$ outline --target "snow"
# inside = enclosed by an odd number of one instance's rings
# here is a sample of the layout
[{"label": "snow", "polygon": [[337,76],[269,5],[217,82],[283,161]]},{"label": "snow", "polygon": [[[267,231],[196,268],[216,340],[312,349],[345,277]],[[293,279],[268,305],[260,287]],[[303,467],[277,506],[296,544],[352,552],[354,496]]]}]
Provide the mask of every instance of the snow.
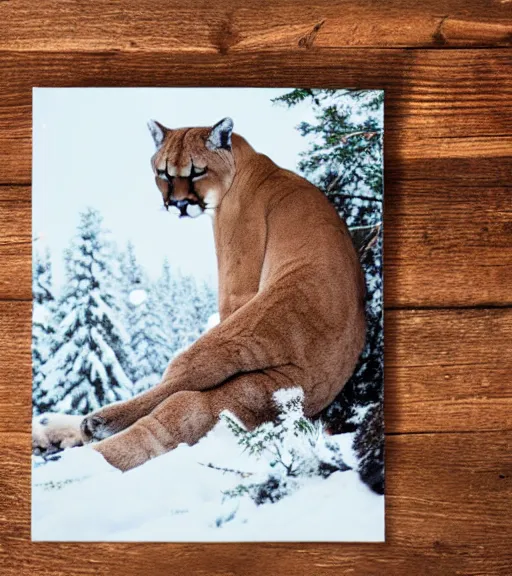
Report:
[{"label": "snow", "polygon": [[50,312],[43,306],[35,304],[33,308],[33,313],[32,315],[33,323],[46,324],[48,321],[50,314]]},{"label": "snow", "polygon": [[209,330],[214,327],[220,323],[220,318],[219,313],[215,313],[211,315],[210,315],[207,321],[206,330]]},{"label": "snow", "polygon": [[132,290],[129,295],[129,301],[132,305],[137,306],[138,306],[144,302],[145,302],[147,298],[147,294],[146,290],[140,289],[135,289],[137,290]]},{"label": "snow", "polygon": [[361,424],[369,410],[373,408],[378,404],[375,403],[371,403],[366,405],[357,405],[353,407],[353,416],[349,420],[350,423],[357,425]]},{"label": "snow", "polygon": [[291,401],[298,399],[301,403],[304,398],[304,393],[301,387],[294,387],[292,388],[284,388],[276,391],[273,395],[278,405],[281,406],[285,405]]},{"label": "snow", "polygon": [[224,422],[220,421],[210,433],[194,446],[179,445],[176,449],[124,474],[109,465],[100,454],[88,446],[65,451],[59,460],[46,462],[33,456],[32,539],[39,541],[384,541],[384,498],[375,494],[361,482],[355,468],[357,464],[351,448],[353,435],[347,434],[329,437],[340,446],[345,461],[353,470],[334,473],[326,479],[318,477],[305,479],[298,490],[276,502],[257,505],[247,496],[223,499],[223,494],[240,482],[240,476],[231,470],[257,474],[259,462],[242,449]]},{"label": "snow", "polygon": [[[132,383],[126,375],[121,366],[120,366],[115,353],[100,332],[96,327],[91,327],[90,334],[92,339],[101,351],[102,355],[102,361],[105,366],[109,366],[116,380],[121,386],[120,393],[128,395],[127,391],[131,389]],[[106,391],[110,385],[108,378],[103,381]]]}]

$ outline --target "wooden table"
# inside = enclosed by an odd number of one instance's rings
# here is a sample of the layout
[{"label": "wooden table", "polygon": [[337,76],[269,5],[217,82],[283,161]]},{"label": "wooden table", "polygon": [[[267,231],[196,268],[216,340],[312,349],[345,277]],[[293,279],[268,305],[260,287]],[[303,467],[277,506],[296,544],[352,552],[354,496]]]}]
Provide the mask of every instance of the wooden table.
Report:
[{"label": "wooden table", "polygon": [[[0,573],[8,575],[136,574],[147,575],[387,575],[512,574],[512,192],[511,188],[512,116],[512,0],[369,0],[197,1],[125,0],[63,1],[5,0],[0,2],[0,347]],[[31,153],[31,86],[177,86],[181,85],[347,87],[384,88],[386,92],[386,180],[385,237],[387,497],[387,544],[308,544],[47,544],[30,542],[30,467]]]}]

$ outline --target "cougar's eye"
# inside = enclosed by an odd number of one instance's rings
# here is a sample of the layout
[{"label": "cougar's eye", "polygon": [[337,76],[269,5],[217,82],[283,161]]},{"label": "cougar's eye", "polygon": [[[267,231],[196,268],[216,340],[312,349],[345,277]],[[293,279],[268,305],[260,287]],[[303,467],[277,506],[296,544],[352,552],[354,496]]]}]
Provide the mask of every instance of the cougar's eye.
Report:
[{"label": "cougar's eye", "polygon": [[194,180],[198,179],[206,174],[208,170],[207,167],[199,168],[193,165],[192,165],[190,177],[193,181]]}]

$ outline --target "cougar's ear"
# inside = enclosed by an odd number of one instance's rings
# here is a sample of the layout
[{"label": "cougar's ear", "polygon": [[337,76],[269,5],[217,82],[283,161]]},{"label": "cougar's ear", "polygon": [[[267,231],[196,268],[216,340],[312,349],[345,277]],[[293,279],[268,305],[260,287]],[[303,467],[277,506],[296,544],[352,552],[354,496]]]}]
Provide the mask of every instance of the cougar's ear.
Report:
[{"label": "cougar's ear", "polygon": [[154,120],[149,120],[148,127],[150,131],[154,141],[157,149],[161,147],[166,135],[170,130],[158,122]]},{"label": "cougar's ear", "polygon": [[233,127],[233,119],[226,117],[214,125],[206,141],[206,147],[211,150],[222,149],[231,150],[231,138]]}]

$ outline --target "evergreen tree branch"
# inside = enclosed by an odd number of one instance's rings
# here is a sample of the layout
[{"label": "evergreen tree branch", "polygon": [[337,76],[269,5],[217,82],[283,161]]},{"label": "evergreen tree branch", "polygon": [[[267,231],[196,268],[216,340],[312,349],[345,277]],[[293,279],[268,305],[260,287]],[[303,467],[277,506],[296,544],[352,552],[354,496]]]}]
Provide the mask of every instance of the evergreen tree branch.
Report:
[{"label": "evergreen tree branch", "polygon": [[230,473],[235,474],[242,477],[243,478],[247,478],[254,475],[250,472],[246,472],[229,468],[216,466],[211,463],[206,464],[199,462],[200,465],[209,468],[220,471],[226,473]]}]

